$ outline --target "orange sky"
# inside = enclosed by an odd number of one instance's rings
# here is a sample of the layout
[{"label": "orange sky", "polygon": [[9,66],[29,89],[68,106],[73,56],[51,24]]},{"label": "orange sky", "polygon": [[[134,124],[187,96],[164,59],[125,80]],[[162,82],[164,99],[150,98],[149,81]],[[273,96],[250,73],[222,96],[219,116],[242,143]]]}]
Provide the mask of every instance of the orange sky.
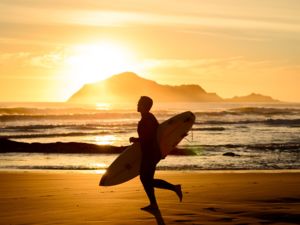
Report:
[{"label": "orange sky", "polygon": [[64,101],[84,83],[104,79],[111,73],[131,70],[146,78],[154,80],[159,83],[176,85],[189,83],[198,84],[209,92],[216,92],[222,97],[231,97],[235,95],[246,95],[254,92],[272,96],[274,98],[286,101],[300,102],[300,0],[188,0],[184,1],[128,0],[101,1],[95,0],[74,1],[60,0],[27,1],[17,0],[0,0],[0,101]]}]

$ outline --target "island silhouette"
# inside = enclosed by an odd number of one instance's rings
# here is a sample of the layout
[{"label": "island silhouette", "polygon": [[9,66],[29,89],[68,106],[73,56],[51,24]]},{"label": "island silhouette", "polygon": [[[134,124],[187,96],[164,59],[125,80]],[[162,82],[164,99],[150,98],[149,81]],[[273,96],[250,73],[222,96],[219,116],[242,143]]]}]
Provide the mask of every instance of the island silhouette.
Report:
[{"label": "island silhouette", "polygon": [[180,86],[163,85],[151,80],[145,79],[132,72],[123,72],[125,73],[116,74],[105,80],[93,83],[86,84],[71,96],[67,101],[71,103],[92,103],[90,104],[101,102],[111,103],[120,102],[136,102],[136,99],[140,96],[150,96],[158,102],[274,102],[280,102],[271,97],[253,93],[247,96],[240,97],[236,96],[228,99],[221,98],[218,94],[206,92],[200,85],[192,84],[178,85]]}]

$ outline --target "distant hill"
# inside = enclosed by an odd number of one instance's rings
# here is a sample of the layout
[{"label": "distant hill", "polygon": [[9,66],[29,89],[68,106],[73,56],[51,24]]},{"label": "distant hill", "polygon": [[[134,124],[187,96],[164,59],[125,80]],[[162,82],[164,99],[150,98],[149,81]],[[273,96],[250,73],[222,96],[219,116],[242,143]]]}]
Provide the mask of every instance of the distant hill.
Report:
[{"label": "distant hill", "polygon": [[134,73],[126,72],[111,77],[105,80],[98,82],[84,85],[83,87],[69,98],[68,102],[77,103],[85,103],[108,102],[136,102],[140,96],[145,95],[151,96],[155,101],[160,102],[219,102],[223,100],[216,93],[207,93],[203,88],[198,85],[182,85],[178,86],[162,85],[150,80],[145,79],[140,77]]},{"label": "distant hill", "polygon": [[239,102],[244,101],[249,102],[276,101],[270,97],[257,94],[253,94],[243,97],[235,97],[231,99],[223,99],[215,93],[207,93],[201,86],[192,84],[190,85],[182,85],[178,86],[162,85],[150,80],[139,77],[137,74],[130,72],[125,72],[113,76],[105,80],[90,84],[86,84],[69,98],[68,102],[75,103],[92,103],[105,102],[110,103],[119,102],[137,102],[140,96],[145,95],[151,96],[156,102]]},{"label": "distant hill", "polygon": [[269,96],[265,96],[260,94],[252,93],[252,94],[245,96],[236,96],[232,98],[225,99],[225,101],[230,102],[279,102],[279,100],[276,100]]}]

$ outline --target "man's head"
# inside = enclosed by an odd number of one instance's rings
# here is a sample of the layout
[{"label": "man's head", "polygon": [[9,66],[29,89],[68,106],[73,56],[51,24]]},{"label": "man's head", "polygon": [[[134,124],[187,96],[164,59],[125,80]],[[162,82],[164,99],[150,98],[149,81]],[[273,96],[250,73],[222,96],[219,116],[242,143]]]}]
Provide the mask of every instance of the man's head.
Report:
[{"label": "man's head", "polygon": [[146,96],[141,96],[141,97],[138,102],[138,107],[137,111],[142,113],[149,112],[153,104],[153,100],[150,97]]}]

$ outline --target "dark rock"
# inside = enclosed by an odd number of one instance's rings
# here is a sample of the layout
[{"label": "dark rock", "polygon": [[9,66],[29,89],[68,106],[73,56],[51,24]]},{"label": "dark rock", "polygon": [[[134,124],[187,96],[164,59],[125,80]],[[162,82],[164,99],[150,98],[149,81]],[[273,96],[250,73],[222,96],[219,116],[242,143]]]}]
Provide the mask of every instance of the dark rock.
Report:
[{"label": "dark rock", "polygon": [[223,156],[227,156],[232,157],[240,156],[241,155],[231,152],[227,152],[223,154]]},{"label": "dark rock", "polygon": [[[0,153],[15,152],[39,153],[49,153],[82,154],[118,154],[125,150],[129,146],[122,146],[100,145],[86,143],[74,142],[65,142],[43,143],[29,143],[13,141],[5,138],[0,138]],[[174,150],[169,154],[174,155],[196,155],[193,151],[189,149],[184,149],[174,148]]]}]

